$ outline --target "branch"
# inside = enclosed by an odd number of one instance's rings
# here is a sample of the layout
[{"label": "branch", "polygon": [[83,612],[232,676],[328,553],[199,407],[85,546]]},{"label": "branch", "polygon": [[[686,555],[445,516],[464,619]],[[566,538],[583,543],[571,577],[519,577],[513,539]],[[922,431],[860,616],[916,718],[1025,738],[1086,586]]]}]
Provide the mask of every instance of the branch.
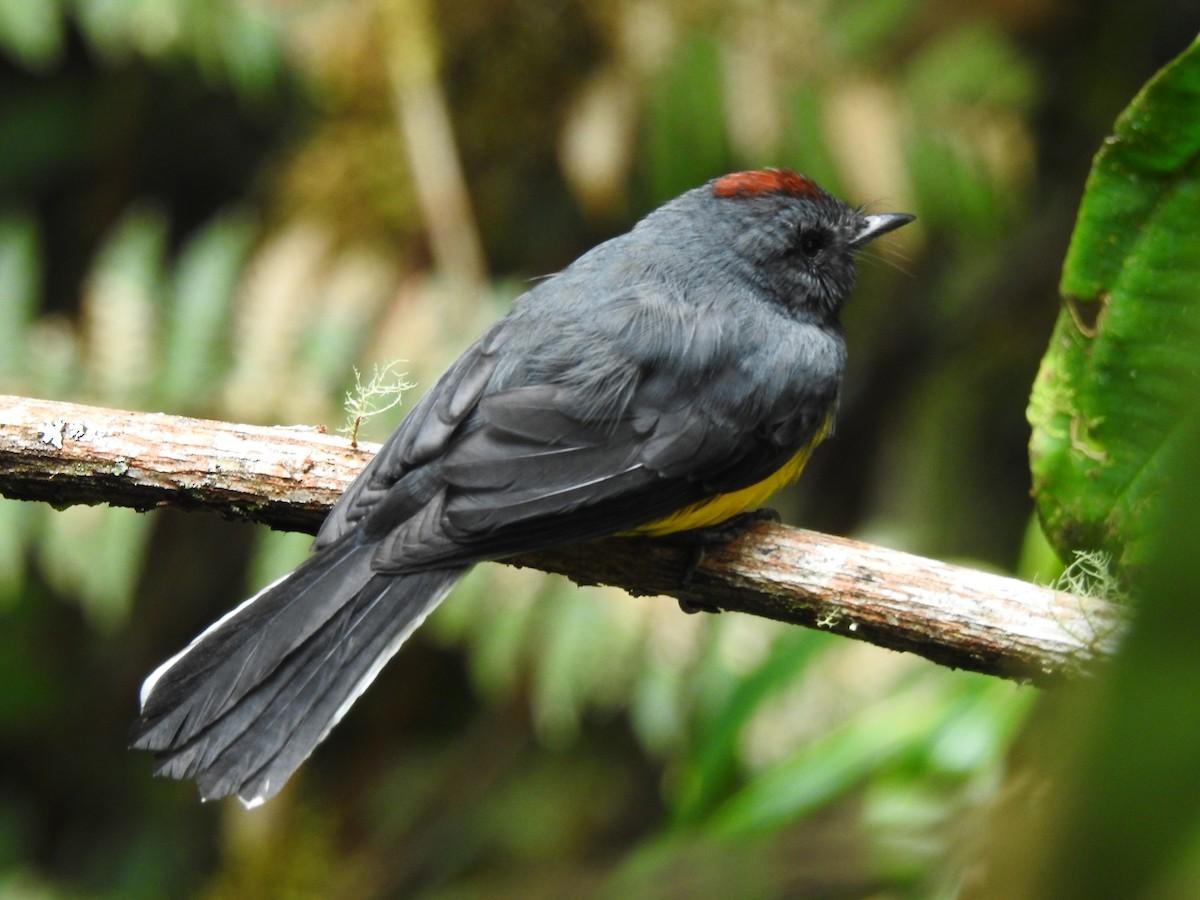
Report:
[{"label": "branch", "polygon": [[[609,583],[639,595],[685,595],[695,605],[747,613],[833,632],[897,650],[910,651],[944,665],[1046,685],[1080,673],[1113,652],[1126,623],[1123,609],[1107,602],[1046,589],[1022,581],[955,566],[855,541],[761,522],[727,544],[708,549],[685,590],[681,581],[690,550],[677,541],[617,538],[520,555],[507,562],[566,575],[580,584]],[[171,506],[206,510],[279,528],[314,533],[334,502],[379,445],[354,446],[322,429],[241,425],[167,415],[123,411],[0,395],[0,494],[19,499],[45,501],[57,506],[104,503],[142,510]]]}]

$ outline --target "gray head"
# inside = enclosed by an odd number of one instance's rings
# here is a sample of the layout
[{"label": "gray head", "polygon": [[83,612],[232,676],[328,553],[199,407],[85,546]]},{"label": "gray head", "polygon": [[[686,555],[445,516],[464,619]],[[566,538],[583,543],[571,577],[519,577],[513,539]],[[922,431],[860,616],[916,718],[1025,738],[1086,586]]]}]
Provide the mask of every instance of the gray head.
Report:
[{"label": "gray head", "polygon": [[833,323],[855,282],[855,254],[870,241],[915,219],[909,214],[866,215],[827,193],[811,180],[786,169],[767,169],[727,174],[684,194],[648,218],[680,216],[697,227],[692,240],[707,248],[706,259],[745,278],[800,318]]}]

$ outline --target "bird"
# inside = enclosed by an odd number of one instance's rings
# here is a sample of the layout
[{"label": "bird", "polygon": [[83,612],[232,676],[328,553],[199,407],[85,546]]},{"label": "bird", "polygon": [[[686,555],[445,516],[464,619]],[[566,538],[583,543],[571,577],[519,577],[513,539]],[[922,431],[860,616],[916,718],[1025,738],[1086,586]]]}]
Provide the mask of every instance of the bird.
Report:
[{"label": "bird", "polygon": [[794,480],[833,425],[847,355],[839,314],[856,280],[856,257],[867,244],[916,218],[904,213],[874,214],[852,207],[793,170],[772,168],[724,174],[685,192],[528,290],[456,360],[409,412],[329,512],[304,563],[228,612],[144,679],[132,747],[155,753],[155,775],[194,780],[204,801],[234,795],[251,808],[273,797],[349,709],[398,649],[474,563],[614,535],[655,537],[715,528],[760,505],[778,488]]}]

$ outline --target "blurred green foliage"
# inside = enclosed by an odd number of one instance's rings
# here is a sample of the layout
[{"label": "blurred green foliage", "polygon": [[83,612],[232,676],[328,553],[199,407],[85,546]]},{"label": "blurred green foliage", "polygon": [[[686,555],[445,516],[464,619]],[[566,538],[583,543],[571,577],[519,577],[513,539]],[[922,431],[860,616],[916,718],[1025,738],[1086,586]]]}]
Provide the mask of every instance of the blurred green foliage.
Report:
[{"label": "blurred green foliage", "polygon": [[[949,6],[925,0],[580,3],[366,0],[359,2],[0,0],[0,391],[240,420],[342,424],[341,399],[360,371],[401,358],[421,390],[535,276],[556,268],[668,197],[724,170],[762,165],[795,166],[850,200],[920,215],[869,260],[845,319],[852,358],[838,434],[781,504],[786,520],[1049,579],[1056,564],[1030,526],[1024,405],[1054,318],[1053,292],[1089,158],[1119,109],[1200,23],[1176,5],[1080,4]],[[0,501],[0,896],[115,896],[954,896],[986,817],[1015,765],[1009,749],[1036,698],[1031,690],[744,616],[682,616],[674,605],[497,566],[480,566],[381,677],[283,795],[259,811],[197,804],[191,786],[150,780],[148,761],[123,749],[140,678],[210,620],[304,556],[307,539],[171,512],[49,508]],[[461,271],[436,235],[441,224],[482,244],[490,276]],[[421,157],[411,142],[450,126],[454,153]],[[459,186],[469,203],[430,204],[425,186]],[[416,81],[414,56],[434,61],[434,82]],[[362,436],[379,440],[391,423],[369,420]]]},{"label": "blurred green foliage", "polygon": [[[1200,703],[1200,656],[1193,640],[1200,629],[1196,600],[1200,571],[1194,551],[1200,539],[1200,484],[1195,469],[1200,453],[1200,360],[1196,353],[1200,324],[1200,239],[1195,228],[1200,205],[1196,168],[1200,152],[1200,41],[1195,42],[1151,80],[1121,115],[1095,158],[1063,271],[1063,307],[1029,403],[1034,492],[1049,538],[1065,553],[1100,550],[1138,601],[1138,617],[1121,654],[1094,684],[1080,687],[1051,702],[1063,715],[1033,733],[1052,751],[1030,768],[1045,784],[1042,813],[1022,845],[997,864],[1024,857],[1019,895],[1050,898],[1194,896],[1200,889],[1196,837],[1200,830],[1200,721],[1191,713]],[[1101,583],[1113,573],[1097,572],[1091,579]]]}]

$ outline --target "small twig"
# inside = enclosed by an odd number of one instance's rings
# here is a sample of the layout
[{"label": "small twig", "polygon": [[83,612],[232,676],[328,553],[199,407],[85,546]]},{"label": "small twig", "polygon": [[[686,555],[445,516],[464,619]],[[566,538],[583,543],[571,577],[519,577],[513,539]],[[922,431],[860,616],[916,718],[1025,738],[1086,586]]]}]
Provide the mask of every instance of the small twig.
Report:
[{"label": "small twig", "polygon": [[[1113,652],[1124,628],[1124,608],[1098,598],[1081,596],[849,540],[762,522],[728,544],[708,550],[687,585],[687,599],[695,605],[738,611],[827,630],[889,648],[914,652],[945,665],[1047,685],[1077,674]],[[332,505],[378,446],[352,447],[343,439],[315,430],[250,426],[156,414],[120,411],[0,395],[0,494],[20,499],[43,500],[58,506],[104,503],[141,509],[177,505],[262,522],[278,529],[314,532]],[[671,542],[615,538],[523,555],[508,562],[563,573],[579,583],[611,583],[637,594],[679,596],[688,550]]]}]

